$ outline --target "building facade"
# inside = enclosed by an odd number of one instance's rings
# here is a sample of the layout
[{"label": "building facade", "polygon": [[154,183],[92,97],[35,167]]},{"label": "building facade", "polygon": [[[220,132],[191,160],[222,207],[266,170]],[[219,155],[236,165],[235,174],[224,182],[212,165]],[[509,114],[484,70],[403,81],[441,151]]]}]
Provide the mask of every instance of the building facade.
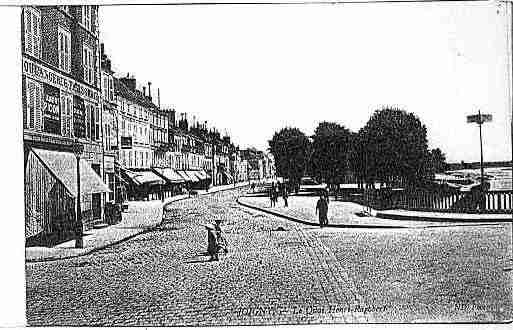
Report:
[{"label": "building facade", "polygon": [[122,197],[119,188],[119,184],[115,170],[115,165],[118,161],[118,152],[119,148],[117,119],[118,113],[114,85],[114,73],[111,67],[111,62],[107,55],[105,54],[103,44],[100,45],[101,67],[101,88],[102,104],[101,119],[103,131],[102,137],[103,151],[103,157],[104,181],[108,186],[111,192],[106,195],[106,203],[114,203],[119,202]]},{"label": "building facade", "polygon": [[22,8],[22,92],[25,168],[26,238],[36,237],[59,241],[66,232],[73,231],[77,194],[75,150],[82,148],[80,166],[80,172],[84,179],[80,197],[82,213],[85,227],[89,227],[102,219],[105,194],[108,190],[103,183],[103,155],[102,140],[98,11],[98,6],[30,6]]},{"label": "building facade", "polygon": [[147,98],[145,94],[136,88],[136,78],[127,75],[127,77],[116,79],[114,81],[118,114],[118,138],[120,142],[119,155],[119,160],[121,165],[127,168],[134,169],[148,169],[152,166],[153,160],[153,156],[151,123],[154,111],[158,108]]}]

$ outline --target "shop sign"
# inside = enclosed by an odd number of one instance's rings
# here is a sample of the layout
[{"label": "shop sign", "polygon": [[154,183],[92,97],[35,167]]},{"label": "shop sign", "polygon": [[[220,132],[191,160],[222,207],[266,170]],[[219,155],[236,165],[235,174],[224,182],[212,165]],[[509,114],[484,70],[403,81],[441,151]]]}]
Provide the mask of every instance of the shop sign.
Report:
[{"label": "shop sign", "polygon": [[22,61],[22,65],[23,75],[28,77],[53,86],[67,92],[78,96],[93,102],[98,103],[99,99],[99,92],[92,88],[71,78],[69,78],[51,69],[33,61],[23,56]]}]

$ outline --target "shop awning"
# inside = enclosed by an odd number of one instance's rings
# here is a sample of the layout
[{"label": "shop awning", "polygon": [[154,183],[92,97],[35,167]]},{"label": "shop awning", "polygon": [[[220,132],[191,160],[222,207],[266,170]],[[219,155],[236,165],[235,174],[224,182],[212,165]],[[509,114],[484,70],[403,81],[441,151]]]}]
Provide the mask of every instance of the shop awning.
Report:
[{"label": "shop awning", "polygon": [[201,180],[208,180],[210,178],[204,170],[196,170],[198,171],[194,171],[195,175]]},{"label": "shop awning", "polygon": [[143,185],[143,184],[152,185],[165,184],[165,182],[163,179],[153,172],[148,170],[149,171],[142,171],[132,172],[137,174],[134,179],[138,184]]},{"label": "shop awning", "polygon": [[198,171],[194,170],[188,170],[186,171],[185,171],[189,177],[194,178],[196,178],[198,182],[199,181],[204,180],[199,176]]},{"label": "shop awning", "polygon": [[233,181],[233,177],[228,173],[224,171],[220,173],[222,173],[222,175],[224,175],[226,177],[228,182],[232,183]]},{"label": "shop awning", "polygon": [[[34,148],[32,151],[36,156],[49,170],[66,188],[72,196],[77,197],[77,168],[76,157],[73,153],[39,149]],[[95,193],[112,192],[102,180],[100,176],[95,172],[87,161],[83,159],[80,159],[80,185],[81,195],[86,195]]]},{"label": "shop awning", "polygon": [[171,183],[181,183],[185,182],[184,178],[179,175],[176,171],[170,168],[153,168],[154,171]]},{"label": "shop awning", "polygon": [[186,182],[199,182],[199,179],[195,176],[189,176],[186,171],[182,170],[178,170],[180,171],[176,171],[179,175],[183,177]]},{"label": "shop awning", "polygon": [[138,175],[138,174],[129,170],[121,168],[120,171],[124,176],[124,178],[128,178],[128,181],[133,185],[138,185],[140,184],[136,179]]}]

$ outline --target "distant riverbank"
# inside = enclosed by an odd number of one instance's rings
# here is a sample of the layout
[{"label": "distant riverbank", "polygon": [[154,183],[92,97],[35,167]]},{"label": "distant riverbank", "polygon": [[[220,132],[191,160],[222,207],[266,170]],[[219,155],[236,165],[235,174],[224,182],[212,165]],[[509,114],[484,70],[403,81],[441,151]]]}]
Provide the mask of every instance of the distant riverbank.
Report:
[{"label": "distant riverbank", "polygon": [[[512,171],[511,167],[501,167],[493,168],[489,167],[484,169],[485,176],[490,183],[490,191],[499,191],[512,190]],[[444,173],[452,176],[461,178],[470,179],[478,182],[480,175],[480,169],[465,169],[459,170],[448,171]]]}]

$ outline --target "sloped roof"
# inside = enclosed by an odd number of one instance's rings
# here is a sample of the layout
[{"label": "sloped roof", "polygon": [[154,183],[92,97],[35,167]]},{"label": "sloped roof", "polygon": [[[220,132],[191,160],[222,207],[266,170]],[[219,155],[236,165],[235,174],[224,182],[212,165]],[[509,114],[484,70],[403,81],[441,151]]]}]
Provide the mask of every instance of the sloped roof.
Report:
[{"label": "sloped roof", "polygon": [[132,90],[117,78],[114,78],[114,84],[115,92],[122,97],[140,105],[147,108],[158,109],[158,107],[153,103],[146,97],[145,97],[141,91],[137,90]]}]

